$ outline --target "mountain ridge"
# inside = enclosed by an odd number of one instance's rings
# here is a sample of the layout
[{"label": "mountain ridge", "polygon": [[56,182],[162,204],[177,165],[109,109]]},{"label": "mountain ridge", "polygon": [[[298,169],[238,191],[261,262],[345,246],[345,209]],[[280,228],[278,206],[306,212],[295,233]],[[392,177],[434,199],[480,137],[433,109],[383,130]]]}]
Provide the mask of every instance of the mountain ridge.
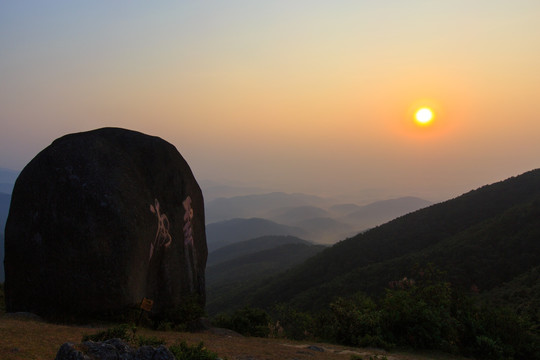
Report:
[{"label": "mountain ridge", "polygon": [[213,251],[230,244],[267,235],[288,235],[300,237],[304,237],[305,233],[302,229],[276,223],[269,220],[254,217],[254,218],[245,219],[239,218],[213,223],[206,226],[207,243],[209,251]]},{"label": "mountain ridge", "polygon": [[[414,264],[436,260],[451,277],[459,278],[459,272],[452,269],[451,261],[442,262],[447,256],[453,261],[460,261],[461,272],[475,274],[476,278],[460,285],[475,285],[486,291],[497,284],[489,284],[489,271],[496,267],[498,254],[508,254],[508,249],[502,251],[505,240],[509,243],[508,247],[518,249],[512,255],[513,266],[500,269],[495,282],[507,281],[525,271],[528,264],[538,264],[540,253],[538,241],[540,228],[540,169],[536,170],[470,191],[456,198],[415,211],[336,244],[288,271],[250,289],[244,289],[236,296],[223,302],[225,308],[229,304],[250,304],[264,307],[277,302],[288,302],[300,307],[322,306],[334,296],[346,295],[356,291],[380,292],[387,285],[389,280],[398,280],[407,274]],[[522,253],[524,246],[529,246],[529,251]],[[482,258],[483,250],[490,258]]]},{"label": "mountain ridge", "polygon": [[271,193],[247,195],[235,196],[228,198],[224,197],[220,197],[208,202],[205,207],[207,223],[213,223],[218,221],[229,220],[237,218],[265,217],[267,212],[277,208],[323,204],[327,202],[327,200],[318,196],[298,193],[289,194],[284,192],[271,192]]},{"label": "mountain ridge", "polygon": [[287,244],[301,244],[312,245],[311,242],[289,235],[282,235],[280,236],[263,236],[248,240],[238,242],[217,249],[209,253],[207,263],[207,267],[253,253],[273,248]]},{"label": "mountain ridge", "polygon": [[[255,218],[268,220],[277,223],[281,229],[273,233],[267,224],[262,224],[258,232],[252,232],[251,237],[267,235],[281,235],[288,234],[302,237],[315,242],[326,244],[332,244],[344,238],[352,236],[360,232],[393,219],[399,216],[431,204],[428,200],[408,196],[378,201],[362,206],[352,204],[332,205],[332,201],[315,196],[303,194],[269,193],[262,195],[254,195],[230,198],[222,198],[216,203],[222,202],[221,206],[227,207],[228,217],[237,216],[231,219],[211,222],[212,217],[207,218],[207,227],[212,234],[214,227],[227,227],[229,232],[233,231],[232,227],[236,224],[239,228],[234,230],[238,235],[245,231],[239,227],[246,225],[241,223],[239,219],[250,219]],[[220,234],[210,235],[210,244],[218,242],[217,238],[229,237],[226,233]],[[247,240],[245,236],[235,239],[227,239],[222,246],[232,242]],[[208,207],[208,213],[212,214],[216,202],[209,202]],[[298,228],[294,231],[289,230],[284,231],[283,225]],[[310,202],[327,202],[319,205],[305,205]],[[273,225],[275,229],[278,225]]]}]

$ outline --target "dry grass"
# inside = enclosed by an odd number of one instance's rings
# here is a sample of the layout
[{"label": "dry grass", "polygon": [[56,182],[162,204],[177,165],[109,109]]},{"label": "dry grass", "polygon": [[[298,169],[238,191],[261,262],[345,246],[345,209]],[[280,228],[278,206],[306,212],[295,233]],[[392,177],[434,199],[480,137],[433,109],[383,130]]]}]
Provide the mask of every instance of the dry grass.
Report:
[{"label": "dry grass", "polygon": [[54,359],[60,345],[66,342],[72,342],[76,343],[80,342],[82,335],[94,331],[86,327],[77,327],[52,324],[36,321],[31,319],[9,318],[3,315],[0,319],[0,358],[3,360],[20,360],[24,359],[41,360],[50,360]]},{"label": "dry grass", "polygon": [[[350,360],[352,354],[362,355],[367,360],[370,356],[384,354],[388,360],[427,360],[431,359],[444,360],[457,360],[461,358],[439,355],[426,355],[394,353],[385,353],[381,350],[371,349],[357,349],[325,344],[295,342],[282,339],[273,339],[251,338],[235,336],[225,333],[220,334],[211,332],[197,333],[159,332],[141,328],[136,335],[150,336],[164,339],[168,346],[184,340],[191,345],[195,345],[202,341],[208,349],[216,353],[223,359],[233,360],[322,359]],[[60,346],[66,342],[79,343],[83,335],[96,333],[105,329],[105,327],[92,327],[57,325],[36,320],[0,315],[0,360],[53,360]],[[308,349],[308,345],[314,345],[324,349],[324,352]]]}]

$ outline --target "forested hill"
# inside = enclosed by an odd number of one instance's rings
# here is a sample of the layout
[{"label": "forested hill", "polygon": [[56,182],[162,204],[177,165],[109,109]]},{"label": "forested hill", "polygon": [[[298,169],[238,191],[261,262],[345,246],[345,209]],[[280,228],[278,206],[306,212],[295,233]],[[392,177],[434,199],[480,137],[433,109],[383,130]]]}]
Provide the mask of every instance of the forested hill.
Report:
[{"label": "forested hill", "polygon": [[371,294],[380,293],[390,282],[415,275],[411,272],[416,263],[421,266],[430,263],[447,273],[448,280],[466,289],[473,289],[485,292],[500,286],[540,264],[540,168],[516,177],[477,189],[454,199],[425,208],[404,216],[337,244],[289,271],[255,287],[243,290],[222,303],[225,309],[244,304],[263,307],[269,307],[276,303],[288,303],[298,308],[313,309],[327,305],[335,296],[345,296],[361,291]]}]

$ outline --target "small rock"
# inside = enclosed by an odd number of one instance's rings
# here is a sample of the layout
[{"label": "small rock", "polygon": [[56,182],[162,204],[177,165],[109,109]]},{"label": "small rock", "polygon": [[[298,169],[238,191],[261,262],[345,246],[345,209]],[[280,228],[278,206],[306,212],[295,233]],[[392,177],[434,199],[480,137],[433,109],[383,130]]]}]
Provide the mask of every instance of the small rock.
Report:
[{"label": "small rock", "polygon": [[43,322],[44,321],[42,317],[33,313],[29,312],[14,312],[10,313],[7,313],[3,316],[6,318],[20,320],[27,320],[39,322]]},{"label": "small rock", "polygon": [[55,360],[89,360],[89,357],[86,356],[76,349],[75,348],[73,343],[64,343],[60,348],[56,355]]},{"label": "small rock", "polygon": [[167,348],[162,345],[156,348],[149,346],[143,346],[135,350],[120,339],[112,339],[101,342],[86,341],[77,346],[71,343],[66,343],[61,346],[56,356],[55,360],[134,360],[175,360],[174,356]]}]

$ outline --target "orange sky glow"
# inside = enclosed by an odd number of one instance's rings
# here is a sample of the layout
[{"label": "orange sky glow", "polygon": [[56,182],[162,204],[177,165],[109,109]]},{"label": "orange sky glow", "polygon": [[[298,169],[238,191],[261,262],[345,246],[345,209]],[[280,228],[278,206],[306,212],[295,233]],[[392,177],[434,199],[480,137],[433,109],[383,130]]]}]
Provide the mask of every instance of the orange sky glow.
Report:
[{"label": "orange sky glow", "polygon": [[[356,197],[369,192],[375,197],[417,195],[436,202],[540,166],[540,145],[540,2],[531,0],[499,1],[333,1],[211,2],[129,2],[7,1],[0,3],[0,167],[20,170],[41,150],[61,135],[108,126],[123,127],[159,136],[175,145],[192,167],[197,179],[256,186],[273,190]],[[436,114],[431,126],[419,127],[414,122],[414,112],[425,105]]]}]

